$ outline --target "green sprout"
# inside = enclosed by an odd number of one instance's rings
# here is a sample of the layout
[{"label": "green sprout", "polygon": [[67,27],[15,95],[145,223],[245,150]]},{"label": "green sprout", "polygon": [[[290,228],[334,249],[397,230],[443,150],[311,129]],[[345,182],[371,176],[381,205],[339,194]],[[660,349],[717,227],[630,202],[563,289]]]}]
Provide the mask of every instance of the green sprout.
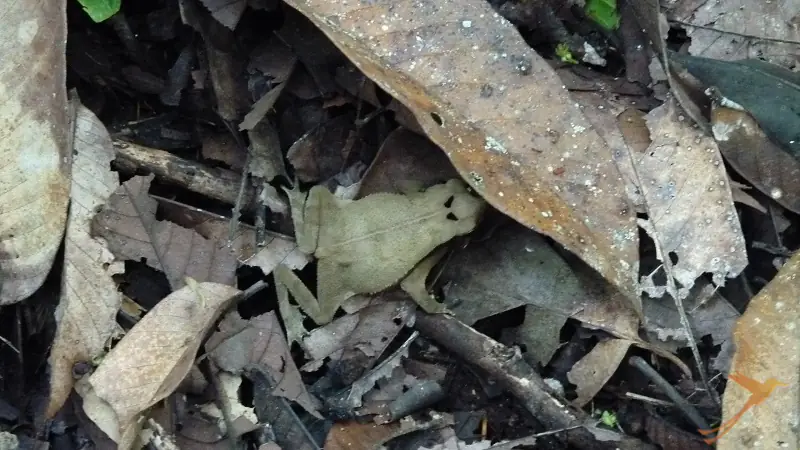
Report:
[{"label": "green sprout", "polygon": [[562,62],[573,64],[578,64],[578,62],[573,56],[567,44],[563,43],[559,43],[556,47],[555,54],[559,57]]},{"label": "green sprout", "polygon": [[604,410],[601,415],[600,420],[603,424],[611,428],[615,428],[617,425],[617,417],[613,412]]},{"label": "green sprout", "polygon": [[89,16],[94,22],[98,23],[106,20],[118,12],[121,6],[121,0],[78,0],[78,1]]},{"label": "green sprout", "polygon": [[586,0],[585,7],[585,11],[586,15],[603,28],[608,31],[612,31],[618,28],[620,19],[619,13],[617,9],[617,0]]}]

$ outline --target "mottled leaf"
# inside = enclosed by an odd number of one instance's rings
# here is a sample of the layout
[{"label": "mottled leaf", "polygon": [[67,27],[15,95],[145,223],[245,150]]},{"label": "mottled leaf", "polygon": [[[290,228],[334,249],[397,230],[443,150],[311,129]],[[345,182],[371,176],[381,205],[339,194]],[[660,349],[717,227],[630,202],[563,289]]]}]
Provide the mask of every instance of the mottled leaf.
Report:
[{"label": "mottled leaf", "polygon": [[25,299],[41,286],[50,269],[64,233],[69,195],[69,124],[67,107],[65,50],[66,36],[66,1],[26,2],[2,0],[0,6],[0,51],[3,60],[0,66],[0,158],[2,164],[0,171],[0,305],[14,303]]}]

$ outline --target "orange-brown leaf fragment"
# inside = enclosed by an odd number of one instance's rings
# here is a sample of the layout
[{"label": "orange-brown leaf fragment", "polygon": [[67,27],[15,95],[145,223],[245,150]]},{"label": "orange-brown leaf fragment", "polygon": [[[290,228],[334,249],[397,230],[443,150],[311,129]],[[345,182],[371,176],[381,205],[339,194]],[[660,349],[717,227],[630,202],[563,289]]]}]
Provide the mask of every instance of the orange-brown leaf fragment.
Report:
[{"label": "orange-brown leaf fragment", "polygon": [[[719,440],[717,448],[721,450],[731,450],[743,448],[800,448],[800,433],[797,428],[800,416],[800,365],[800,285],[797,280],[800,275],[800,255],[795,255],[781,270],[768,286],[753,298],[737,324],[734,333],[736,349],[731,371],[765,384],[768,391],[770,385],[775,386],[771,378],[785,385],[770,393],[763,402],[742,415],[730,431]],[[731,420],[743,408],[754,393],[730,378],[724,394],[723,411],[723,422]],[[766,391],[762,388],[755,390],[765,395]]]},{"label": "orange-brown leaf fragment", "polygon": [[524,41],[512,25],[493,11],[487,2],[444,0],[375,0],[368,3],[319,0],[286,0],[289,4],[306,15],[368,76],[412,111],[425,133],[444,150],[465,180],[495,207],[525,225],[547,234],[575,253],[627,294],[636,312],[641,310],[637,292],[638,240],[634,215],[609,147],[570,98],[557,75]]}]

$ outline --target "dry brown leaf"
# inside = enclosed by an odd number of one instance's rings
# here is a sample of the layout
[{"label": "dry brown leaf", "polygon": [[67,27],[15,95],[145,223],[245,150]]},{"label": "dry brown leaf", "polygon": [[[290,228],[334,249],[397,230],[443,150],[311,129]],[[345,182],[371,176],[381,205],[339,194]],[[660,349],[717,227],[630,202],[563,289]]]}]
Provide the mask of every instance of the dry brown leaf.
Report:
[{"label": "dry brown leaf", "polygon": [[366,423],[362,424],[354,421],[337,424],[331,429],[326,438],[324,448],[326,450],[370,450],[380,448],[384,444],[395,438],[412,432],[444,427],[453,423],[453,417],[447,414],[434,413],[431,420],[417,420],[409,416],[397,422],[379,425],[374,423]]},{"label": "dry brown leaf", "polygon": [[302,339],[301,346],[311,360],[306,366],[320,365],[325,358],[330,358],[331,363],[339,366],[340,380],[345,385],[354,381],[373,365],[411,318],[416,306],[402,295],[395,291],[382,294],[368,306],[353,314],[348,314],[324,326],[315,329]]},{"label": "dry brown leaf", "polygon": [[84,400],[83,410],[98,426],[124,450],[129,449],[137,432],[137,417],[152,405],[172,393],[189,372],[203,338],[216,319],[239,291],[231,286],[207,282],[203,283],[192,283],[169,295],[160,302],[120,340],[90,377],[79,382],[76,388]]},{"label": "dry brown leaf", "polygon": [[322,0],[290,0],[286,2],[307,16],[367,75],[391,95],[407,106],[430,138],[443,148],[464,178],[493,206],[524,224],[549,235],[582,258],[627,294],[635,311],[641,312],[637,286],[638,250],[636,223],[609,147],[580,112],[549,65],[529,48],[513,26],[493,11],[487,2],[375,0],[366,9],[358,3],[331,2]]},{"label": "dry brown leaf", "polygon": [[247,6],[247,0],[201,0],[201,2],[210,12],[213,18],[219,22],[232,30],[235,29],[243,13]]},{"label": "dry brown leaf", "polygon": [[[721,450],[735,450],[754,447],[784,449],[800,449],[800,432],[797,427],[800,422],[800,332],[800,285],[797,280],[800,275],[800,254],[796,254],[780,271],[776,277],[753,299],[737,324],[734,333],[734,340],[737,347],[731,371],[764,383],[772,377],[787,385],[776,390],[761,404],[754,407],[742,417],[729,433],[720,439],[717,448]],[[746,388],[729,379],[724,396],[723,413],[723,422],[729,420],[743,407],[753,394]]]},{"label": "dry brown leaf", "polygon": [[124,268],[120,262],[114,262],[114,258],[104,242],[90,236],[91,222],[96,210],[119,186],[118,173],[110,171],[110,164],[114,157],[114,151],[111,139],[104,126],[92,112],[80,104],[77,110],[73,143],[72,198],[66,233],[61,298],[55,314],[57,327],[50,355],[50,395],[47,416],[52,417],[61,407],[71,392],[74,381],[72,369],[74,364],[80,361],[88,362],[104,353],[111,338],[119,328],[116,322],[116,315],[121,303],[121,296],[111,275],[124,272]]},{"label": "dry brown leaf", "polygon": [[[681,287],[678,295],[685,298],[697,278],[709,272],[715,285],[724,285],[726,278],[737,276],[747,266],[747,254],[739,220],[733,202],[728,178],[715,141],[690,124],[689,118],[684,116],[672,98],[668,103],[650,112],[646,118],[652,141],[645,153],[633,154],[642,192],[647,206],[648,220],[639,220],[640,225],[667,255],[659,254],[658,259],[671,258],[673,265],[672,274]],[[653,297],[663,296],[663,286],[655,286],[651,275],[642,279],[643,288]]]},{"label": "dry brown leaf", "polygon": [[230,133],[204,133],[202,136],[202,145],[201,152],[204,159],[218,161],[223,163],[230,167],[232,170],[239,171],[243,168],[246,158],[246,153],[243,148],[237,145]]},{"label": "dry brown leaf", "polygon": [[[266,276],[281,263],[294,270],[300,270],[310,261],[310,257],[298,249],[294,239],[280,234],[267,231],[266,241],[263,247],[258,247],[255,236],[255,229],[248,224],[240,223],[235,238],[230,244],[231,249],[238,254],[239,263],[261,268]],[[161,198],[159,206],[165,218],[182,226],[193,229],[204,238],[211,241],[222,241],[228,239],[230,219],[207,211],[174,202]]]},{"label": "dry brown leaf", "polygon": [[[800,39],[800,30],[796,24],[800,15],[800,5],[794,0],[759,1],[739,0],[713,1],[680,0],[671,4],[669,17],[687,24],[686,29],[690,41],[689,54],[723,60],[736,60],[752,58],[758,58],[787,67],[793,67],[800,56],[800,48],[797,44]],[[769,41],[761,38],[794,41],[794,43]]]},{"label": "dry brown leaf", "polygon": [[136,176],[126,182],[112,194],[107,203],[95,217],[92,226],[93,234],[102,236],[108,241],[109,247],[118,259],[124,260],[128,259],[138,261],[144,258],[149,266],[164,272],[174,291],[184,286],[184,277],[190,277],[198,281],[208,281],[230,284],[234,283],[237,265],[236,256],[232,250],[223,243],[207,240],[195,232],[167,221],[160,221],[156,219],[157,202],[147,194],[154,175],[150,175],[146,177]]},{"label": "dry brown leaf", "polygon": [[347,154],[342,153],[347,150],[348,141],[355,130],[354,119],[351,115],[341,115],[324,123],[308,132],[290,146],[286,158],[295,170],[294,174],[302,182],[316,182],[328,179],[341,171],[345,166]]},{"label": "dry brown leaf", "polygon": [[246,369],[255,368],[269,374],[270,378],[276,382],[272,395],[280,396],[299,404],[314,416],[321,418],[318,410],[320,406],[319,401],[308,393],[298,370],[293,361],[291,353],[275,313],[271,312],[244,321],[237,312],[230,312],[220,323],[217,331],[209,337],[207,345],[210,357],[221,370],[239,375]]},{"label": "dry brown leaf", "polygon": [[542,236],[518,224],[511,223],[495,232],[492,238],[477,242],[454,254],[445,267],[442,278],[445,283],[445,303],[455,316],[466,323],[471,324],[483,318],[527,304],[561,316],[565,320],[570,317],[580,320],[587,325],[631,338],[635,338],[638,322],[636,315],[623,307],[621,295],[612,288],[606,288],[603,281],[590,270],[576,271],[573,267],[581,264],[568,264],[545,240]]},{"label": "dry brown leaf", "polygon": [[50,269],[64,233],[70,189],[69,174],[69,124],[65,77],[66,1],[26,2],[3,0],[0,5],[0,53],[2,60],[0,67],[0,158],[3,168],[0,174],[0,280],[0,305],[15,303],[28,297],[41,286]]},{"label": "dry brown leaf", "polygon": [[268,37],[250,53],[250,61],[248,65],[248,71],[252,73],[256,70],[267,76],[271,77],[273,83],[282,83],[288,80],[296,61],[294,54],[281,40],[274,36]]},{"label": "dry brown leaf", "polygon": [[753,117],[745,111],[720,106],[713,104],[711,116],[712,131],[725,158],[736,170],[758,189],[786,208],[796,213],[800,213],[800,162],[768,138]]},{"label": "dry brown leaf", "polygon": [[591,400],[597,394],[616,371],[618,367],[623,360],[633,342],[621,339],[611,339],[598,343],[592,350],[573,366],[567,375],[570,382],[576,386],[577,399],[572,400],[572,404],[577,407],[582,407]]},{"label": "dry brown leaf", "polygon": [[370,194],[379,192],[404,193],[422,188],[427,188],[435,184],[441,183],[458,176],[455,169],[444,154],[432,143],[427,139],[413,132],[403,128],[398,128],[388,135],[382,144],[375,158],[361,181],[357,198],[362,198]]}]

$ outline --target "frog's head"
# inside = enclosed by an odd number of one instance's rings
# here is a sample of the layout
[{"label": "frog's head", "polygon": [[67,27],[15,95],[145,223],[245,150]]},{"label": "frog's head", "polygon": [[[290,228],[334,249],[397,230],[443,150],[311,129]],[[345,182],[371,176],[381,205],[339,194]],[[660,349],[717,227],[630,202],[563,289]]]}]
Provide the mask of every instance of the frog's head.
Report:
[{"label": "frog's head", "polygon": [[484,209],[486,204],[483,199],[470,193],[466,188],[465,184],[459,180],[450,180],[447,184],[451,191],[452,195],[445,204],[449,206],[450,212],[447,219],[457,222],[457,234],[466,234],[474,229]]}]

